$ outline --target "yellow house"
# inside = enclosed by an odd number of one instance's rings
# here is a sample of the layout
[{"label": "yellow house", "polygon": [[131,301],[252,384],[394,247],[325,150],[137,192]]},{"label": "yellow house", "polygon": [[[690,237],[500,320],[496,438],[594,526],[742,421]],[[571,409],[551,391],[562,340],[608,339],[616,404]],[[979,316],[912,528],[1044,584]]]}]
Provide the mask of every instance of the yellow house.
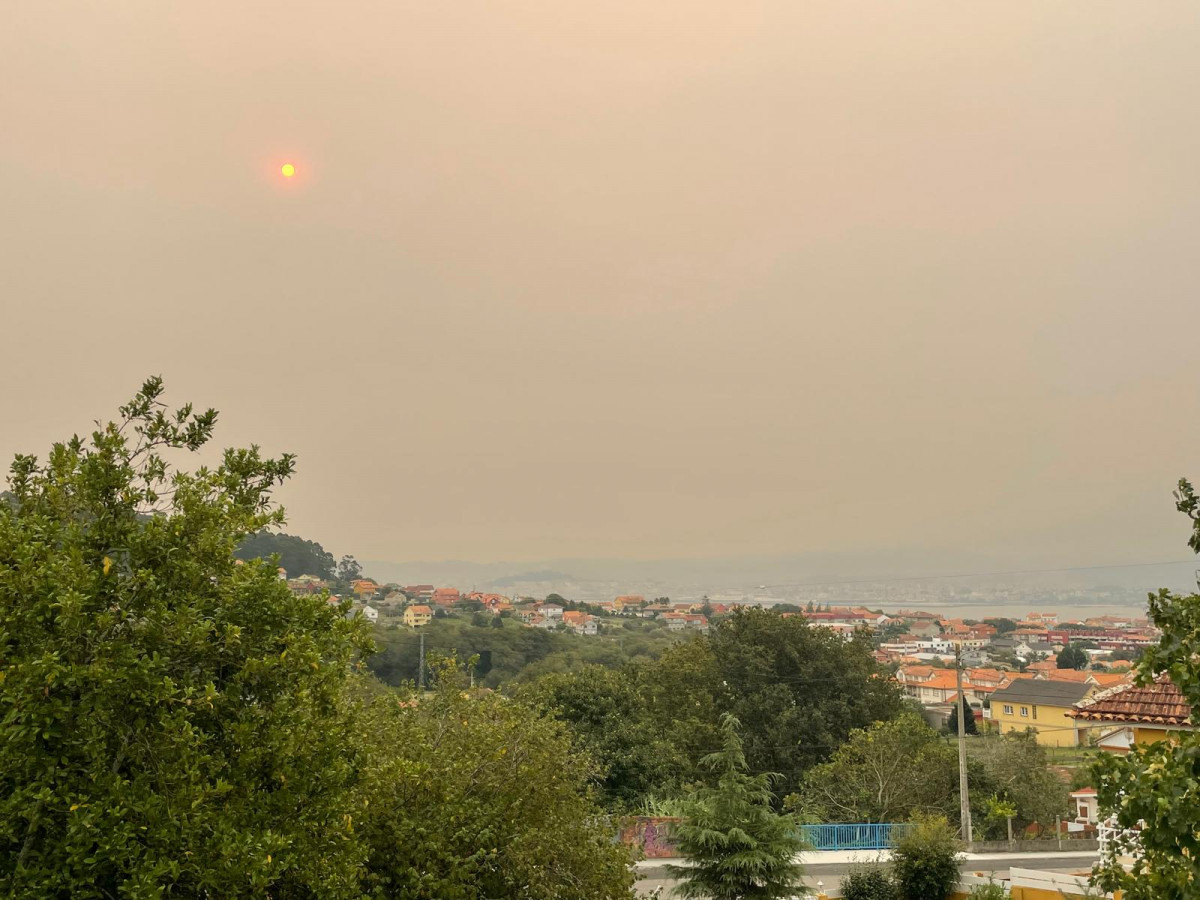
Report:
[{"label": "yellow house", "polygon": [[1173,737],[1181,732],[1194,730],[1191,705],[1165,674],[1149,685],[1126,684],[1098,693],[1079,703],[1071,713],[1080,737],[1080,743],[1087,743],[1089,733],[1095,732],[1099,749],[1120,753],[1126,752],[1134,745],[1145,745]]},{"label": "yellow house", "polygon": [[425,605],[414,605],[406,608],[403,615],[403,621],[405,625],[412,627],[417,627],[429,624],[432,618],[433,613],[430,607]]},{"label": "yellow house", "polygon": [[1075,705],[1092,695],[1097,688],[1094,684],[1083,682],[1020,679],[992,693],[990,700],[990,717],[994,727],[1002,733],[1022,732],[1029,728],[1036,732],[1038,743],[1045,746],[1074,746],[1076,742],[1075,720],[1072,716]]}]

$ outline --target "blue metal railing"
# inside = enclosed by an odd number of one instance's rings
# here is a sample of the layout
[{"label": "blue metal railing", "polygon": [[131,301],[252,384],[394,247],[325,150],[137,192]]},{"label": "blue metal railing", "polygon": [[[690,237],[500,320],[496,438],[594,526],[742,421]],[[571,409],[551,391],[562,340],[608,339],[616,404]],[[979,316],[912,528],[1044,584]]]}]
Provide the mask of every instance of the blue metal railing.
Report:
[{"label": "blue metal railing", "polygon": [[800,833],[806,844],[811,850],[874,850],[891,849],[900,838],[910,829],[911,825],[904,823],[897,824],[889,823],[869,824],[856,824],[808,825],[800,826]]}]

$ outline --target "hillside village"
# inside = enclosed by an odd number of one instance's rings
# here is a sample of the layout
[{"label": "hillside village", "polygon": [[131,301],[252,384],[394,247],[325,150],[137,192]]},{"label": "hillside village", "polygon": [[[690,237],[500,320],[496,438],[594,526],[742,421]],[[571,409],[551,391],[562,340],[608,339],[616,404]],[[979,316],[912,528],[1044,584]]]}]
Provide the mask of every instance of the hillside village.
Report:
[{"label": "hillside village", "polygon": [[[921,707],[926,720],[935,727],[945,727],[960,697],[955,660],[962,664],[961,690],[978,728],[1004,733],[1030,730],[1041,744],[1051,747],[1084,746],[1117,750],[1128,747],[1134,738],[1118,719],[1103,719],[1088,706],[1132,685],[1132,661],[1160,636],[1145,620],[1114,615],[1062,621],[1055,613],[1031,612],[1021,621],[947,618],[928,611],[901,609],[890,613],[861,607],[796,607],[777,605],[782,617],[802,616],[810,625],[833,631],[848,640],[860,633],[873,641],[875,660],[890,669],[906,695]],[[626,594],[609,601],[575,603],[553,593],[543,599],[422,584],[380,584],[368,577],[351,582],[353,601],[350,615],[362,615],[371,622],[419,629],[436,619],[481,614],[497,617],[526,627],[592,636],[612,631],[631,619],[644,620],[678,633],[707,634],[711,621],[727,615],[741,604],[675,601]],[[305,575],[286,580],[295,594],[317,594],[332,587],[317,577]],[[1058,658],[1069,648],[1080,656],[1067,666]],[[341,596],[331,593],[330,602],[341,602]]]}]

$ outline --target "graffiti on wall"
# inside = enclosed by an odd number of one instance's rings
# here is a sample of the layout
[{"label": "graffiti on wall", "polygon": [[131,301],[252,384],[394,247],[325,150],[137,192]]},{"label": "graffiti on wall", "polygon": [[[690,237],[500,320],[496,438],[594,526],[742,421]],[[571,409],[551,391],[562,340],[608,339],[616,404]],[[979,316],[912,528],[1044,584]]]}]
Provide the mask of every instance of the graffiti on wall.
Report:
[{"label": "graffiti on wall", "polygon": [[639,816],[624,819],[619,833],[621,842],[637,848],[646,859],[675,857],[679,854],[670,836],[671,824],[680,820],[676,818]]}]

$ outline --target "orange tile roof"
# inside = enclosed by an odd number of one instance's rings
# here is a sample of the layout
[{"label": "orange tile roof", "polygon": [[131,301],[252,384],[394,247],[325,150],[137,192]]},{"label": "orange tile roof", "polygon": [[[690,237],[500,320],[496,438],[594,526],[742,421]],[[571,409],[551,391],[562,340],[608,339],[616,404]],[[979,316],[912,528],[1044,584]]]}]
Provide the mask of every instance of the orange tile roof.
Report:
[{"label": "orange tile roof", "polygon": [[1089,700],[1079,703],[1069,715],[1080,720],[1177,725],[1183,726],[1191,724],[1192,709],[1189,703],[1176,686],[1165,676],[1160,676],[1153,684],[1142,686],[1132,684],[1119,686],[1099,693]]},{"label": "orange tile roof", "polygon": [[1098,672],[1094,671],[1089,673],[1101,688],[1108,688],[1131,682],[1133,677],[1132,671],[1127,670],[1122,672]]},{"label": "orange tile roof", "polygon": [[918,687],[933,689],[957,689],[957,679],[955,673],[952,671],[941,670],[937,672],[927,681],[917,682]]}]

